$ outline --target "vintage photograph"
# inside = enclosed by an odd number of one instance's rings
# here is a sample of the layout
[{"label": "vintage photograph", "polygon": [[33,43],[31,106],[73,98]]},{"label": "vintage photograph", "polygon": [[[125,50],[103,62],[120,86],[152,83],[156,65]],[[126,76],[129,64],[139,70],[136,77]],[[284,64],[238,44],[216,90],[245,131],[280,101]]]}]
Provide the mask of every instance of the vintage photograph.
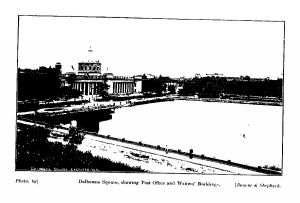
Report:
[{"label": "vintage photograph", "polygon": [[15,152],[15,170],[20,171],[126,173],[169,174],[230,175],[281,176],[283,172],[283,158],[284,54],[285,21],[254,20],[162,18],[87,16],[19,15],[18,23],[17,86]]}]

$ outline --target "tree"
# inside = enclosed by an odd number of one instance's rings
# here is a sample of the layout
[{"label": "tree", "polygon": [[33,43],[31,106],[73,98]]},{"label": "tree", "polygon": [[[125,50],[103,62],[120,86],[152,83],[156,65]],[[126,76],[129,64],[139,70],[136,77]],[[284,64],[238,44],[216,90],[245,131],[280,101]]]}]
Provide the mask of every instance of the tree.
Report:
[{"label": "tree", "polygon": [[101,82],[98,87],[98,89],[99,95],[103,97],[103,98],[107,98],[108,97],[108,93],[109,85],[108,85],[106,80],[103,81],[105,82]]},{"label": "tree", "polygon": [[142,75],[142,79],[147,79],[147,77],[145,73]]},{"label": "tree", "polygon": [[69,142],[71,145],[76,144],[81,144],[83,139],[84,139],[84,135],[81,133],[80,133],[78,128],[76,127],[71,126],[69,130],[69,132],[68,136],[65,136],[64,139],[65,141],[69,140]]},{"label": "tree", "polygon": [[72,87],[75,82],[76,78],[76,75],[74,74],[70,74],[70,75],[66,77],[66,80],[68,84]]},{"label": "tree", "polygon": [[175,86],[174,85],[170,85],[168,86],[168,90],[171,94],[175,94],[176,92]]}]

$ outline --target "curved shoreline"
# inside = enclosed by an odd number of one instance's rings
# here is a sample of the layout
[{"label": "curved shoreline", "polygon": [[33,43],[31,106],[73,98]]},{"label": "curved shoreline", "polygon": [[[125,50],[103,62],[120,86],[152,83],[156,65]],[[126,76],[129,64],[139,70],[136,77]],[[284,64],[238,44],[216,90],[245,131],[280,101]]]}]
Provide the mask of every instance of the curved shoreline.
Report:
[{"label": "curved shoreline", "polygon": [[179,97],[172,97],[176,100],[196,101],[209,102],[229,103],[247,104],[256,105],[261,105],[278,106],[283,106],[283,103],[278,101],[270,101],[252,100],[232,99],[228,99],[212,98],[200,98],[181,96],[177,96]]}]

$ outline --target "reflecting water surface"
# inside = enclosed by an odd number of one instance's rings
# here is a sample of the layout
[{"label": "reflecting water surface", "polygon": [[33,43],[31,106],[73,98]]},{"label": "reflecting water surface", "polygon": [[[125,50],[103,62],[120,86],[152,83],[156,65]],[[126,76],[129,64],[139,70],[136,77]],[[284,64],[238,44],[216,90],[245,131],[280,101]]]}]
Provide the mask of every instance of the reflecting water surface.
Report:
[{"label": "reflecting water surface", "polygon": [[100,123],[100,133],[135,141],[141,141],[148,144],[158,145],[174,149],[180,149],[185,152],[193,149],[194,153],[236,162],[256,166],[263,166],[265,165],[281,167],[282,141],[282,107],[278,106],[252,105],[245,104],[223,103],[192,101],[170,101],[117,109],[113,115],[111,120],[105,121]]}]

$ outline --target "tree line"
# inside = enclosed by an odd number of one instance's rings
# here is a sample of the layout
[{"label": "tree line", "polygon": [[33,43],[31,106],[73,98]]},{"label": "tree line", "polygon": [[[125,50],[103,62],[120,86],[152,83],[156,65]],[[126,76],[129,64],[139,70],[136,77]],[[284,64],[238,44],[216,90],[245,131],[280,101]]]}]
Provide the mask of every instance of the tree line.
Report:
[{"label": "tree line", "polygon": [[208,77],[194,78],[190,80],[185,80],[183,83],[183,88],[179,91],[179,95],[185,96],[196,95],[200,97],[210,97],[212,98],[221,97],[225,95],[230,95],[257,96],[264,96],[282,98],[282,79],[272,80],[266,78],[266,79],[255,80],[250,78],[249,76],[239,78],[231,79],[224,77],[216,77]]}]

